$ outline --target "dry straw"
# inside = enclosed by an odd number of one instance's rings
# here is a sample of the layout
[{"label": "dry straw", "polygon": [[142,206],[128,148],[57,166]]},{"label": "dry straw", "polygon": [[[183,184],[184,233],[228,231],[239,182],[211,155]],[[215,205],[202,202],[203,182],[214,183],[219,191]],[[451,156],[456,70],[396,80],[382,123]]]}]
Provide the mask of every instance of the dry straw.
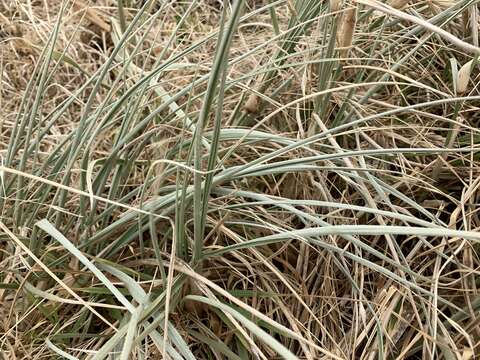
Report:
[{"label": "dry straw", "polygon": [[390,6],[396,9],[402,9],[411,1],[409,0],[390,0],[389,3]]},{"label": "dry straw", "polygon": [[340,53],[340,57],[346,57],[348,53],[349,47],[351,47],[353,39],[354,31],[356,23],[356,8],[348,8],[344,13],[342,19],[340,28],[337,35],[338,45],[341,48]]},{"label": "dry straw", "polygon": [[470,78],[472,68],[473,60],[470,60],[470,61],[463,65],[458,72],[457,79],[457,93],[460,95],[464,94],[467,90],[468,85]]},{"label": "dry straw", "polygon": [[434,0],[433,3],[433,4],[437,6],[441,9],[443,10],[447,9],[455,4],[455,1],[451,0]]},{"label": "dry straw", "polygon": [[396,17],[405,20],[410,21],[416,24],[421,26],[427,30],[433,32],[437,34],[446,40],[450,42],[461,49],[467,52],[476,54],[480,54],[480,48],[464,41],[458,38],[447,31],[420,18],[395,9],[392,7],[374,0],[356,0],[356,2],[365,5],[382,12]]},{"label": "dry straw", "polygon": [[330,0],[329,4],[329,8],[331,12],[335,12],[340,10],[343,4],[343,1],[341,0]]},{"label": "dry straw", "polygon": [[469,15],[468,10],[464,10],[462,14],[462,23],[464,32],[467,32],[468,30],[469,19]]}]

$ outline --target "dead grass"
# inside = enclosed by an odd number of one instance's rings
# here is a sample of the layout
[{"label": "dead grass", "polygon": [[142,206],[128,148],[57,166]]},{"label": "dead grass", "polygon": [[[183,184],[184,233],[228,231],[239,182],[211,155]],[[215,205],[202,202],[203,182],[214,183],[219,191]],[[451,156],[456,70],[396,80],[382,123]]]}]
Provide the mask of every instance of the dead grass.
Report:
[{"label": "dead grass", "polygon": [[[124,1],[127,25],[133,24],[122,41],[116,1],[67,2],[55,41],[51,39],[63,4],[57,1],[0,0],[0,179],[1,191],[0,244],[0,359],[100,358],[245,359],[476,359],[480,342],[478,279],[479,177],[480,103],[478,63],[470,50],[478,46],[478,9],[473,1],[390,2],[402,15],[365,0],[357,2],[277,1],[247,1],[230,43],[227,68],[216,51],[223,12],[220,0],[154,2],[135,24],[142,1]],[[208,99],[213,100],[202,127],[199,123]],[[235,15],[230,4],[223,15],[228,19]],[[219,75],[217,83],[207,84],[213,75]]]}]

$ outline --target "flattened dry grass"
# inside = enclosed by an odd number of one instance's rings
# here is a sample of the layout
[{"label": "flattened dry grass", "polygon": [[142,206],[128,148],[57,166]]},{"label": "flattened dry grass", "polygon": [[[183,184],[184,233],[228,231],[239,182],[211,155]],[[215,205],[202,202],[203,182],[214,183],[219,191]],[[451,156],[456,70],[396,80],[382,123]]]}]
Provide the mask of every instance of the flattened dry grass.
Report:
[{"label": "flattened dry grass", "polygon": [[479,162],[478,16],[477,1],[393,1],[383,4],[373,0],[349,1],[288,0],[266,1],[38,1],[0,0],[0,319],[0,359],[236,359],[476,359],[480,350],[478,268],[480,167]]}]

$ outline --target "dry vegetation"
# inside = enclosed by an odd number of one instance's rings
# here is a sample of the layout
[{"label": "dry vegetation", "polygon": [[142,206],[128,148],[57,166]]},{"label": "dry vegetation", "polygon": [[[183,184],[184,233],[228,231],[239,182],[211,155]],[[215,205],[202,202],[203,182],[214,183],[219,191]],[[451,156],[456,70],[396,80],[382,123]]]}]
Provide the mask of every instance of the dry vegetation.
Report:
[{"label": "dry vegetation", "polygon": [[389,1],[387,6],[374,0],[343,1],[297,0],[171,0],[0,0],[0,359],[369,359],[423,359],[468,360],[480,357],[479,228],[480,171],[478,2],[474,0]]}]

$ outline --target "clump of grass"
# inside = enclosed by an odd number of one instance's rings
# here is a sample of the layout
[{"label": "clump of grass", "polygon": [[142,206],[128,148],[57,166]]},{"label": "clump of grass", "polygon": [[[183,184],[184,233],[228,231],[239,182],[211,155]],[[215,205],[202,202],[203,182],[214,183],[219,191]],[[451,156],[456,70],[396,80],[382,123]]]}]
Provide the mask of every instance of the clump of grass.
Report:
[{"label": "clump of grass", "polygon": [[375,1],[213,1],[150,2],[52,2],[0,8],[0,24],[8,30],[0,33],[0,142],[1,240],[0,309],[4,321],[0,337],[0,354],[3,358],[132,359],[162,358],[169,359],[388,359],[392,358],[471,359],[478,357],[478,250],[480,221],[476,209],[479,183],[478,148],[478,43],[470,30],[475,30],[477,5],[470,0],[451,2],[390,2],[390,7]]}]

